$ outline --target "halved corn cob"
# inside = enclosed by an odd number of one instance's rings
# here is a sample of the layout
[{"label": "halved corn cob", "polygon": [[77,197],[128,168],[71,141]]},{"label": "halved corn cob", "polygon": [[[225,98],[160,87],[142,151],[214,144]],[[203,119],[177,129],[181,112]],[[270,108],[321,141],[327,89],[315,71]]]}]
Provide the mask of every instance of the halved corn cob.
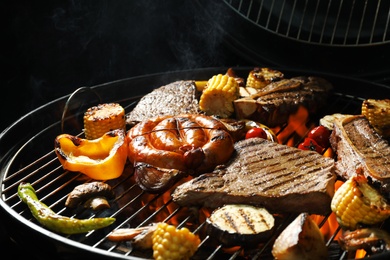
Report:
[{"label": "halved corn cob", "polygon": [[227,118],[233,114],[234,110],[233,101],[239,97],[239,86],[235,79],[226,75],[218,74],[209,79],[205,88],[202,93],[200,98],[199,105],[200,109],[208,115],[218,116],[222,118]]},{"label": "halved corn cob", "polygon": [[84,114],[84,131],[86,139],[95,139],[100,137],[104,135],[105,133],[115,129],[125,129],[126,125],[124,108],[117,103],[104,103],[96,106],[90,107]]},{"label": "halved corn cob", "polygon": [[390,99],[385,99],[381,100],[375,99],[368,99],[363,101],[362,106],[362,113],[368,120],[377,132],[385,138],[390,137]]},{"label": "halved corn cob", "polygon": [[343,228],[353,230],[357,228],[358,224],[373,225],[382,222],[390,216],[390,206],[382,195],[368,183],[367,179],[364,176],[360,175],[352,177],[342,184],[335,193],[331,203],[331,209],[335,214],[339,223]]},{"label": "halved corn cob", "polygon": [[284,78],[284,74],[282,72],[268,68],[261,68],[257,67],[250,71],[246,82],[246,87],[249,87],[259,89],[264,87],[272,82],[274,82]]}]

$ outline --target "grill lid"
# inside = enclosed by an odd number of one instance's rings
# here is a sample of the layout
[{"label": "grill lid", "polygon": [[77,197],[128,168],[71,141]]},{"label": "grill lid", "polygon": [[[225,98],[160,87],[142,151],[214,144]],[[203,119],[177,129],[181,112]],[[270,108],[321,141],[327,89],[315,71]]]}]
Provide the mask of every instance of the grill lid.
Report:
[{"label": "grill lid", "polygon": [[224,0],[225,4],[241,15],[252,22],[259,27],[274,33],[280,36],[303,42],[326,45],[353,46],[359,46],[385,43],[390,41],[390,36],[388,32],[390,19],[390,2],[378,0],[371,1],[367,0],[363,1],[348,0],[338,1],[319,0],[313,1],[301,0],[289,1],[285,0],[281,1],[269,0],[246,1],[240,0]]}]

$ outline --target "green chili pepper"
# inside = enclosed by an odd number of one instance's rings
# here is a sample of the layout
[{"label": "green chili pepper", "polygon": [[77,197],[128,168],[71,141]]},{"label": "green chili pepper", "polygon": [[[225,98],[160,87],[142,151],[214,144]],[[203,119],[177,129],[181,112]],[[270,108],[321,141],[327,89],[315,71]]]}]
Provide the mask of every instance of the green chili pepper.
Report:
[{"label": "green chili pepper", "polygon": [[111,217],[102,218],[80,219],[66,217],[55,213],[49,207],[39,200],[35,192],[35,190],[30,183],[21,182],[18,187],[18,196],[23,202],[27,204],[32,214],[37,221],[42,225],[53,231],[60,233],[67,234],[75,234],[88,232],[97,229],[103,228],[112,224],[116,219]]}]

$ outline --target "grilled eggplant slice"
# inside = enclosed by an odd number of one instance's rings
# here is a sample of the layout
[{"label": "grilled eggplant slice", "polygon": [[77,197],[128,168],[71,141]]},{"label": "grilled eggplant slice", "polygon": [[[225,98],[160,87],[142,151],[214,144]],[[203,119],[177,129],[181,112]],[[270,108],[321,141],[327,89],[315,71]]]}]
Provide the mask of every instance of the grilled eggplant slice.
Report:
[{"label": "grilled eggplant slice", "polygon": [[272,253],[275,259],[299,259],[303,260],[320,259],[328,259],[328,253],[324,238],[317,224],[313,221],[308,213],[301,213],[295,220],[288,225],[276,239],[273,246]]},{"label": "grilled eggplant slice", "polygon": [[265,208],[261,208],[248,205],[239,204],[226,205],[213,211],[206,221],[207,229],[206,227],[207,232],[210,236],[226,246],[234,246],[239,245],[253,247],[264,241],[268,240],[274,232],[275,222],[274,216],[268,212]]}]

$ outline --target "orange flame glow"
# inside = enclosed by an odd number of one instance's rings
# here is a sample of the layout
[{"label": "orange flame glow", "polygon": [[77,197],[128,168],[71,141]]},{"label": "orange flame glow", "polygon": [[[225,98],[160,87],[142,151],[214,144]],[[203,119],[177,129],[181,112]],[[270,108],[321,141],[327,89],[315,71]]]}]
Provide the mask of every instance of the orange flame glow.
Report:
[{"label": "orange flame glow", "polygon": [[296,113],[290,115],[288,120],[288,124],[283,128],[278,127],[273,129],[274,132],[277,133],[278,142],[291,146],[294,146],[297,141],[296,139],[302,139],[306,135],[310,128],[314,126],[306,126],[309,118],[309,113],[307,109],[303,106],[299,106]]}]

